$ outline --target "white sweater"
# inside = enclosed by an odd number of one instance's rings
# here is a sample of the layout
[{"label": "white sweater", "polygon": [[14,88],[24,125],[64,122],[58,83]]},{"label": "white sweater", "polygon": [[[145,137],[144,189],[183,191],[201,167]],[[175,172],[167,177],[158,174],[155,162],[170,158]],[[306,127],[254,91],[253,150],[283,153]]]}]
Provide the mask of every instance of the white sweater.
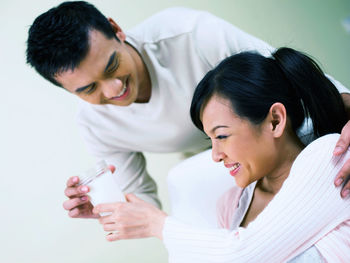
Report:
[{"label": "white sweater", "polygon": [[202,229],[186,225],[171,217],[166,218],[163,233],[164,242],[169,252],[169,263],[182,262],[194,263],[213,262],[284,262],[294,257],[313,245],[315,245],[327,262],[350,262],[350,198],[341,199],[339,189],[334,186],[333,179],[350,155],[349,149],[342,157],[333,157],[333,151],[339,135],[333,134],[319,138],[304,149],[299,155],[293,164],[289,176],[278,193],[268,205],[247,228],[240,227],[232,231],[225,229]]},{"label": "white sweater", "polygon": [[[139,51],[149,71],[152,84],[152,94],[149,102],[144,104],[134,103],[126,107],[111,105],[94,105],[81,101],[80,109],[77,119],[81,132],[91,154],[98,159],[106,159],[108,163],[113,164],[117,167],[117,179],[124,192],[133,192],[145,200],[159,205],[156,193],[156,185],[147,172],[145,160],[142,152],[176,152],[197,151],[209,147],[210,143],[205,137],[191,122],[189,112],[192,96],[195,88],[206,72],[227,56],[243,51],[253,50],[269,56],[273,48],[264,42],[244,32],[230,24],[206,12],[192,10],[185,8],[169,8],[151,17],[133,29],[127,32],[127,42]],[[347,91],[339,82],[337,86],[341,92]]]}]

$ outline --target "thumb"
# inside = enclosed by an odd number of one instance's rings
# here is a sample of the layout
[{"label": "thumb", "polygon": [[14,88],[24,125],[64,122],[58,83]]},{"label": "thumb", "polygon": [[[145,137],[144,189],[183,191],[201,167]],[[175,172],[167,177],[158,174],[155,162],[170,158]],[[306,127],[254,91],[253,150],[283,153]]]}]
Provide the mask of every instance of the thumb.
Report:
[{"label": "thumb", "polygon": [[340,155],[344,153],[347,147],[347,143],[341,138],[340,138],[337,143],[334,150],[333,154],[336,156]]},{"label": "thumb", "polygon": [[127,194],[125,195],[127,202],[135,203],[139,203],[144,202],[143,200],[139,198],[134,194],[128,193],[130,194]]},{"label": "thumb", "polygon": [[350,121],[348,121],[346,125],[342,129],[340,137],[336,144],[333,154],[337,156],[342,154],[346,151],[349,146],[350,142]]}]

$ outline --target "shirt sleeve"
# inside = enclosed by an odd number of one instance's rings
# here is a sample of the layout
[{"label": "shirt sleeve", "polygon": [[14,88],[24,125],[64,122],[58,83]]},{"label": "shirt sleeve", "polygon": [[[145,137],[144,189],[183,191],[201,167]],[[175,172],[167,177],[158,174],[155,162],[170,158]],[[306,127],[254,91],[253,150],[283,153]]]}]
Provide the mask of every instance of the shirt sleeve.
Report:
[{"label": "shirt sleeve", "polygon": [[270,56],[275,49],[267,43],[245,32],[224,20],[206,12],[202,12],[202,14],[198,17],[196,26],[193,33],[195,41],[197,42],[198,54],[207,65],[211,68],[215,67],[220,61],[229,56],[235,54],[245,51],[255,51],[260,53],[265,56]]},{"label": "shirt sleeve", "polygon": [[145,201],[151,203],[161,209],[161,204],[158,198],[157,191],[157,186],[155,182],[152,178],[148,173],[146,169],[146,162],[143,153],[139,152],[120,152],[104,158],[108,164],[113,164],[116,168],[115,174],[118,184],[121,188],[124,193],[133,193],[137,196]]},{"label": "shirt sleeve", "polygon": [[336,80],[331,76],[327,74],[325,74],[329,80],[333,83],[334,86],[338,89],[339,93],[350,93],[350,92],[343,84]]},{"label": "shirt sleeve", "polygon": [[222,229],[203,229],[186,225],[172,217],[167,217],[163,231],[163,239],[169,253],[170,262],[280,262],[284,262],[303,252],[343,222],[350,218],[350,200],[341,199],[339,189],[334,186],[333,181],[336,174],[350,156],[349,150],[342,157],[333,157],[332,153],[339,135],[332,134],[322,137],[309,145],[297,158],[293,165],[289,176],[285,181],[279,192],[258,217],[245,228],[239,228],[233,231]]},{"label": "shirt sleeve", "polygon": [[[247,33],[222,19],[219,18],[207,12],[202,12],[202,13],[198,20],[194,33],[194,37],[198,44],[198,52],[200,56],[210,68],[215,67],[220,61],[229,56],[246,51],[254,51],[266,56],[270,56],[276,49],[262,40],[255,37]],[[349,93],[349,91],[343,84],[336,80],[332,76],[325,74],[336,87],[340,93]]]},{"label": "shirt sleeve", "polygon": [[146,161],[143,153],[139,152],[118,151],[117,149],[113,149],[105,142],[98,138],[90,128],[85,125],[80,124],[79,128],[90,153],[98,160],[105,160],[109,165],[114,165],[116,169],[114,173],[119,186],[124,193],[133,193],[140,198],[160,208],[162,207],[157,194],[157,186],[155,182],[146,170]]}]

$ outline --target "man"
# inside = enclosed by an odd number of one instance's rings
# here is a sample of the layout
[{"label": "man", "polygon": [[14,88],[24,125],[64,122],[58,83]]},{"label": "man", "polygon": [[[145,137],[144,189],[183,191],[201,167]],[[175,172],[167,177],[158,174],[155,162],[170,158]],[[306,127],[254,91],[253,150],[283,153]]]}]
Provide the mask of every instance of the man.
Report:
[{"label": "man", "polygon": [[[45,78],[82,99],[78,120],[84,138],[92,154],[99,159],[105,159],[118,170],[118,181],[125,192],[132,192],[152,204],[160,206],[156,191],[156,185],[147,172],[143,151],[154,152],[173,152],[200,151],[210,146],[208,141],[204,140],[204,135],[192,125],[189,114],[189,108],[193,92],[196,85],[206,72],[227,56],[246,50],[255,50],[267,56],[274,49],[264,42],[245,33],[226,22],[208,13],[182,8],[168,9],[148,19],[126,34],[122,30],[112,18],[107,19],[93,6],[85,2],[65,2],[41,15],[35,20],[29,31],[27,55],[27,61]],[[201,218],[213,215],[208,221],[213,224],[215,215],[214,210],[217,197],[229,186],[227,172],[218,171],[218,174],[211,174],[212,164],[209,151],[193,158],[174,170],[170,179],[170,191],[180,185],[189,184],[188,190],[181,189],[184,202],[174,206],[173,210],[178,208],[183,215]],[[92,212],[92,206],[88,199],[88,186],[78,186],[79,178],[73,177],[68,180],[65,193],[69,199],[64,204],[64,208],[69,211],[69,216],[90,218],[95,216]],[[196,186],[202,179],[212,189],[211,196],[201,188],[203,192],[195,192]],[[350,139],[350,126],[343,133],[343,150],[348,146]],[[336,81],[337,88],[343,93],[348,91]],[[343,168],[342,179],[350,170],[350,166]],[[197,212],[186,213],[192,208],[199,207]],[[349,183],[345,189],[350,189]]]}]

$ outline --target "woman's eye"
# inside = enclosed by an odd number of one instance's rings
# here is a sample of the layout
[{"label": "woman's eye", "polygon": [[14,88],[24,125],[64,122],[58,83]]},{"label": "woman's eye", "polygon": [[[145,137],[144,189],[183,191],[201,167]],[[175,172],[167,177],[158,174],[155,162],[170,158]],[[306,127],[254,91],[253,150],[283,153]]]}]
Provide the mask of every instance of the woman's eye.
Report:
[{"label": "woman's eye", "polygon": [[220,140],[225,139],[229,136],[223,135],[219,135],[215,137],[217,138],[216,139]]}]

